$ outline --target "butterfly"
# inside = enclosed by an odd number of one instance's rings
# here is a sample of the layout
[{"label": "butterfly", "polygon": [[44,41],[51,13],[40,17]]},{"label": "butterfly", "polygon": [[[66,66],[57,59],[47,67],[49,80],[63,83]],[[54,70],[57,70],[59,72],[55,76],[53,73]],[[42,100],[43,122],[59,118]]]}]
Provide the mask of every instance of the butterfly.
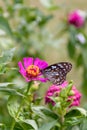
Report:
[{"label": "butterfly", "polygon": [[66,80],[66,76],[68,72],[72,69],[72,64],[68,62],[61,62],[59,63],[53,64],[49,66],[42,70],[41,71],[41,72],[45,78],[46,78],[50,81],[55,85],[60,85]]}]

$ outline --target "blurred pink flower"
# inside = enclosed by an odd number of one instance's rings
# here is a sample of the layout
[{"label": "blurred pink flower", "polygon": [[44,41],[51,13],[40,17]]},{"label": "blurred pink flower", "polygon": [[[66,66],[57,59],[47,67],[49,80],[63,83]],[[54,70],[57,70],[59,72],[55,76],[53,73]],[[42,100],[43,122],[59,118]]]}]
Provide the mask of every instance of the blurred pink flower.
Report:
[{"label": "blurred pink flower", "polygon": [[[56,95],[57,98],[58,94],[59,92],[60,94],[61,88],[63,88],[67,87],[68,83],[66,80],[62,85],[57,86],[53,85],[50,87],[46,93],[45,100],[46,105],[48,103],[52,103],[52,105],[55,105],[55,102],[50,98],[55,95]],[[77,90],[75,86],[72,87],[73,95],[68,97],[67,102],[70,101],[72,101],[71,105],[69,107],[75,106],[79,106],[80,104],[81,93]]]},{"label": "blurred pink flower", "polygon": [[82,27],[83,26],[85,22],[86,14],[84,11],[78,10],[76,10],[72,12],[68,15],[68,20],[69,24],[71,24],[78,28]]},{"label": "blurred pink flower", "polygon": [[40,70],[46,68],[48,65],[46,62],[38,58],[35,58],[35,59],[31,57],[27,57],[23,58],[23,64],[20,60],[18,63],[19,69],[20,74],[25,78],[27,82],[33,81],[37,81],[35,80],[39,81],[38,80],[42,82],[46,82],[48,80],[45,78],[43,78],[41,73]]}]

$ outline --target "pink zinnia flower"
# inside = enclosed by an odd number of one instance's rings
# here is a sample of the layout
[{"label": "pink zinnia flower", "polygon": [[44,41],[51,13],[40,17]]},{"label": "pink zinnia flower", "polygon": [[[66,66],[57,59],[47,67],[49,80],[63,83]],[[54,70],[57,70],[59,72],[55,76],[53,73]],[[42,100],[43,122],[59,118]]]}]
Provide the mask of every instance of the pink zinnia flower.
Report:
[{"label": "pink zinnia flower", "polygon": [[[52,85],[48,90],[45,97],[45,103],[47,104],[48,103],[52,103],[52,105],[55,105],[55,103],[50,97],[54,96],[55,94],[57,97],[60,92],[62,87],[63,88],[67,87],[68,84],[66,80],[63,84],[58,86]],[[70,101],[72,101],[71,105],[69,107],[75,106],[79,106],[80,104],[81,93],[77,90],[75,86],[72,87],[73,95],[68,97],[67,102]]]},{"label": "pink zinnia flower", "polygon": [[38,80],[42,82],[46,82],[47,80],[47,79],[42,77],[42,75],[40,71],[41,70],[47,67],[48,65],[45,61],[38,59],[40,58],[35,58],[35,59],[31,57],[27,57],[23,58],[23,65],[21,61],[18,62],[19,70],[19,71],[24,78],[25,78],[27,82],[34,81]]},{"label": "pink zinnia flower", "polygon": [[78,28],[82,27],[83,26],[85,22],[86,14],[85,12],[80,10],[78,10],[71,12],[68,16],[68,20],[69,24],[71,24]]}]

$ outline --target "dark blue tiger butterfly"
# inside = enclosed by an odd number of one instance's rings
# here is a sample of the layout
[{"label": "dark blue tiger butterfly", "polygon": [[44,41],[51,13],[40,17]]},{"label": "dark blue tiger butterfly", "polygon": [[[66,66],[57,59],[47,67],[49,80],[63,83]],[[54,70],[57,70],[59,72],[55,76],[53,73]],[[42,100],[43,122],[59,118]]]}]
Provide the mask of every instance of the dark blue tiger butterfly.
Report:
[{"label": "dark blue tiger butterfly", "polygon": [[59,63],[53,64],[49,66],[42,70],[41,71],[44,76],[45,77],[55,85],[60,85],[66,80],[66,76],[69,71],[71,70],[72,66],[72,64],[68,62],[61,62]]}]

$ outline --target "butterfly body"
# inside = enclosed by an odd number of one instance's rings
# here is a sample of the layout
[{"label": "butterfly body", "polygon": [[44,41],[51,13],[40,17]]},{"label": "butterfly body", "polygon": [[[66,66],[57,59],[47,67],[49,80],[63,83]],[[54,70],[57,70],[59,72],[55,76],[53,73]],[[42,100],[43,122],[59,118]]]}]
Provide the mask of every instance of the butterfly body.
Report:
[{"label": "butterfly body", "polygon": [[55,85],[60,85],[66,80],[66,76],[69,71],[71,70],[72,66],[72,64],[68,62],[61,62],[59,63],[53,64],[49,66],[42,70],[41,71],[44,76],[45,77]]}]

